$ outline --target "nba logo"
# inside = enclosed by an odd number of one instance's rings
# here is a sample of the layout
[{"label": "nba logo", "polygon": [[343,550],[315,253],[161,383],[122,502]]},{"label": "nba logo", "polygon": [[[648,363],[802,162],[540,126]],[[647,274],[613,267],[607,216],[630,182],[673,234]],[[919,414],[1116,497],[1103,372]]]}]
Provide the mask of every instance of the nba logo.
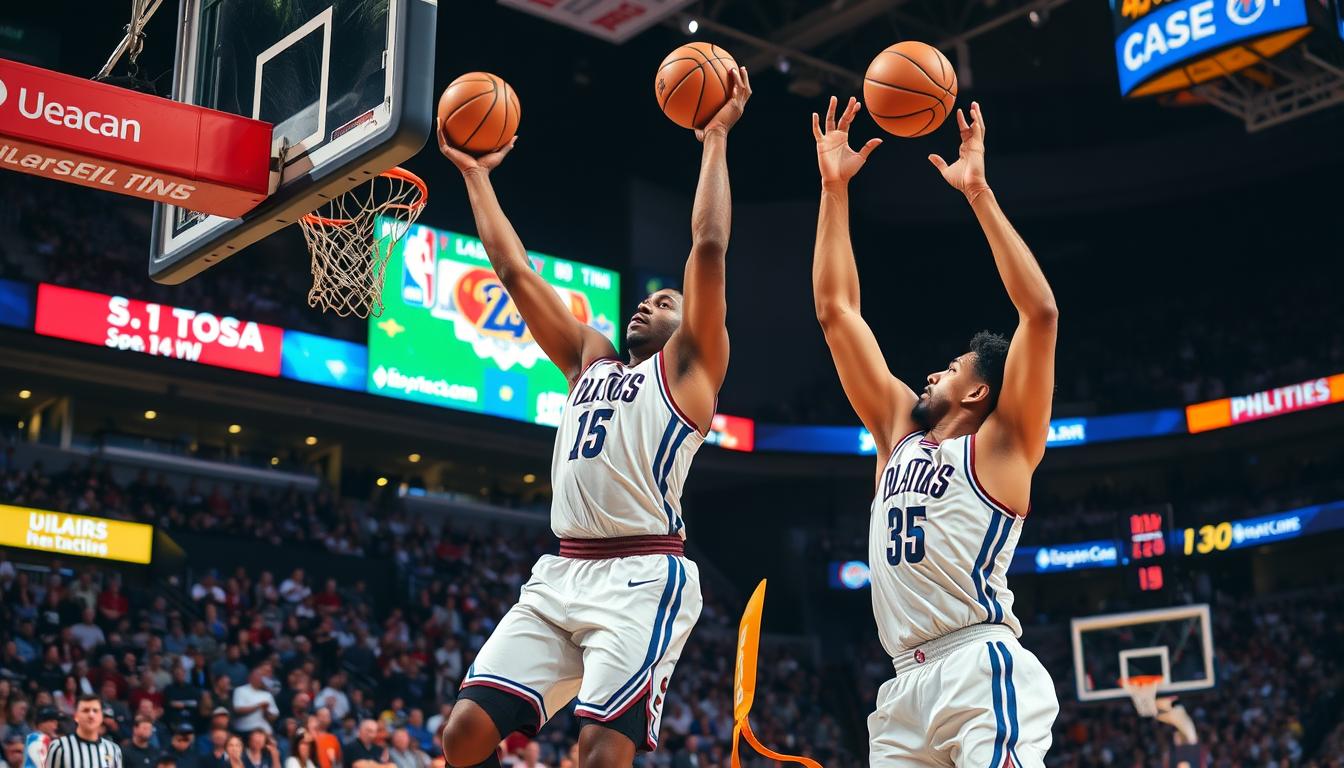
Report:
[{"label": "nba logo", "polygon": [[404,304],[426,308],[433,307],[435,300],[435,274],[436,270],[435,237],[434,232],[428,228],[418,227],[415,232],[406,238],[403,248],[403,265],[402,298]]}]

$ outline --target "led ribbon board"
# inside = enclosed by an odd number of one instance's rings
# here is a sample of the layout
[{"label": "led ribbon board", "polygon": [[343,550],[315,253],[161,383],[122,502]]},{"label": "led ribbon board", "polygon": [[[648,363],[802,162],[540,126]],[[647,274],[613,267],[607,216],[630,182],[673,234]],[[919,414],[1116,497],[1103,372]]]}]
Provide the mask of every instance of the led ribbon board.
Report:
[{"label": "led ribbon board", "polygon": [[1111,0],[1115,39],[1114,44],[1121,96],[1142,96],[1186,88],[1227,75],[1284,51],[1310,33],[1305,0]]}]

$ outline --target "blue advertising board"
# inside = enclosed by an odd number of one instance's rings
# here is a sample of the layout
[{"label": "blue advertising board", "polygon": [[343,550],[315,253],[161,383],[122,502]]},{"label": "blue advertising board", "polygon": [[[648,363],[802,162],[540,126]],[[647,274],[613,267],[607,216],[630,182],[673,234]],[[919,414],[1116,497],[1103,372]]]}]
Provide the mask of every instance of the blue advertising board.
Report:
[{"label": "blue advertising board", "polygon": [[[1118,32],[1114,45],[1121,95],[1127,95],[1144,81],[1209,53],[1236,43],[1304,26],[1308,23],[1305,0],[1182,0],[1158,5]],[[1122,13],[1132,4],[1126,1],[1122,6]]]},{"label": "blue advertising board", "polygon": [[290,330],[285,330],[282,347],[281,376],[298,381],[354,391],[364,392],[367,373],[367,348],[361,344]]},{"label": "blue advertising board", "polygon": [[26,329],[31,329],[33,325],[34,309],[34,294],[33,287],[29,284],[10,280],[0,279],[0,325]]}]

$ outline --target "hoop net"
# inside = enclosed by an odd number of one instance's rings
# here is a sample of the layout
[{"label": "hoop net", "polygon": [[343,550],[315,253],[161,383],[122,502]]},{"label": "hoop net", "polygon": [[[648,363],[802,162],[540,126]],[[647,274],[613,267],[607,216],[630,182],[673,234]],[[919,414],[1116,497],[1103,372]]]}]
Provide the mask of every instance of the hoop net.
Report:
[{"label": "hoop net", "polygon": [[1158,687],[1163,681],[1162,675],[1136,675],[1121,679],[1120,684],[1130,696],[1139,715],[1143,717],[1156,717],[1158,713],[1157,697]]},{"label": "hoop net", "polygon": [[386,266],[392,247],[402,239],[423,210],[427,200],[427,186],[420,178],[398,166],[375,176],[371,181],[328,201],[314,213],[301,217],[299,222],[312,257],[313,285],[308,296],[308,304],[323,311],[331,310],[342,316],[379,317],[383,310],[382,297]]}]

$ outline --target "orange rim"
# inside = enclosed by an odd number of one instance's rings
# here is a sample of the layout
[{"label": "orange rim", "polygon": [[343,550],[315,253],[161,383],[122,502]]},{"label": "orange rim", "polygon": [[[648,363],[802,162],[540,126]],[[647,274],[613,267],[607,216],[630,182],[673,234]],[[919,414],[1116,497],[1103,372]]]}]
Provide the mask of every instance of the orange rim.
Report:
[{"label": "orange rim", "polygon": [[1120,679],[1121,686],[1130,686],[1139,687],[1156,685],[1161,683],[1163,679],[1161,675],[1138,675]]},{"label": "orange rim", "polygon": [[[416,187],[419,193],[419,198],[409,203],[395,203],[387,205],[387,209],[413,210],[418,211],[426,205],[428,198],[428,189],[426,183],[416,175],[401,167],[393,167],[377,175],[406,182]],[[341,227],[348,226],[354,223],[354,219],[335,219],[323,217],[313,214],[308,214],[301,217],[301,221],[312,226],[331,227]]]}]

